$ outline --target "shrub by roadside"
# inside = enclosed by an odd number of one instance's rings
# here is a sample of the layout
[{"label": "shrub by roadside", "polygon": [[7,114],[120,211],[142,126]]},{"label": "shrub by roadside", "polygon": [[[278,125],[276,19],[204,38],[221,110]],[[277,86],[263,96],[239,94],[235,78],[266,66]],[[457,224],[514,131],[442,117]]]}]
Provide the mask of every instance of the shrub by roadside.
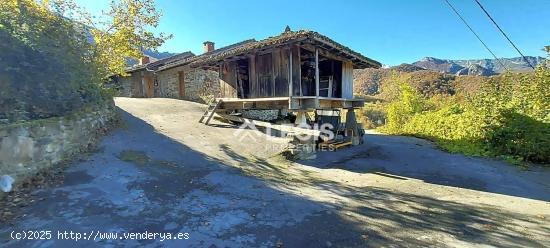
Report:
[{"label": "shrub by roadside", "polygon": [[[363,109],[362,114],[368,117],[386,116],[386,124],[378,128],[383,133],[416,136],[432,140],[448,151],[481,156],[499,156],[515,163],[524,161],[542,164],[550,164],[550,97],[548,89],[550,88],[550,73],[548,68],[544,65],[536,69],[535,73],[525,74],[513,74],[509,73],[478,82],[479,86],[475,93],[461,94],[460,90],[454,95],[435,95],[428,98],[409,84],[407,77],[402,75],[394,75],[388,82],[394,86],[382,86],[393,90],[395,97],[387,103],[368,105]],[[365,126],[376,127],[373,123],[372,118]],[[382,112],[374,114],[374,110]]]}]

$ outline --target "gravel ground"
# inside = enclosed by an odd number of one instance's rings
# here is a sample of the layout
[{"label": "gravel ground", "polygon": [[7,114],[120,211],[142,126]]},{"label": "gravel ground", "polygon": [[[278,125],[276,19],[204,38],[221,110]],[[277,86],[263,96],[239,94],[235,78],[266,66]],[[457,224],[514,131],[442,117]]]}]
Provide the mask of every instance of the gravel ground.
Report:
[{"label": "gravel ground", "polygon": [[[75,247],[123,246],[176,247],[361,247],[369,246],[404,247],[550,247],[550,170],[542,168],[523,170],[500,161],[462,156],[439,151],[432,143],[417,138],[381,135],[370,131],[365,137],[366,144],[333,152],[321,152],[315,160],[289,162],[276,155],[286,146],[286,139],[267,136],[259,131],[241,130],[234,126],[215,121],[209,126],[198,123],[205,105],[171,99],[141,99],[117,98],[115,101],[126,124],[103,139],[97,152],[67,165],[61,184],[34,190],[24,201],[28,203],[12,209],[18,217],[9,222],[0,223],[0,247]],[[132,233],[187,233],[189,239],[128,239],[122,235]],[[11,235],[25,230],[52,231],[51,239],[13,240]],[[81,240],[65,239],[57,231],[81,233]],[[119,234],[115,240],[100,236],[110,232]]]}]

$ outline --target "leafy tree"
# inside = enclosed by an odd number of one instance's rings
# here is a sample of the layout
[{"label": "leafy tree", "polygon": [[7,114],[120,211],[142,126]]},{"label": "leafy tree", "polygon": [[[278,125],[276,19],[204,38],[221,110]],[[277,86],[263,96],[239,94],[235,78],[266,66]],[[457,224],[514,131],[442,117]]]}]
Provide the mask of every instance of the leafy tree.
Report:
[{"label": "leafy tree", "polygon": [[[131,58],[138,59],[143,55],[142,50],[147,49],[155,49],[172,36],[161,33],[156,35],[150,30],[158,26],[161,14],[155,7],[154,0],[115,0],[111,2],[110,9],[98,16],[93,16],[80,7],[72,0],[57,0],[47,1],[25,0],[5,0],[0,4],[2,23],[3,27],[11,27],[11,33],[23,40],[29,40],[29,43],[44,44],[42,40],[47,39],[58,44],[65,42],[74,43],[67,47],[60,48],[80,48],[83,62],[93,62],[101,79],[114,74],[124,74],[126,59]],[[55,26],[61,24],[65,26],[60,30],[56,30]]]},{"label": "leafy tree", "polygon": [[435,95],[442,94],[450,95],[454,94],[454,90],[451,84],[451,81],[454,80],[455,76],[450,75],[433,71],[425,70],[421,70],[419,71],[415,71],[407,74],[408,78],[407,82],[417,91],[426,97],[431,97]]},{"label": "leafy tree", "polygon": [[0,2],[0,49],[0,68],[5,69],[0,71],[1,90],[0,95],[0,118],[10,122],[20,120],[43,118],[62,115],[72,110],[78,109],[89,103],[101,101],[99,86],[100,78],[95,61],[90,55],[94,48],[88,39],[81,24],[72,21],[51,10],[47,3],[28,0],[7,0]]},{"label": "leafy tree", "polygon": [[155,8],[153,0],[117,0],[112,2],[109,11],[98,17],[93,17],[70,0],[1,0],[0,6],[0,69],[0,108],[0,123],[64,115],[71,111],[109,99],[99,87],[109,75],[124,73],[125,62],[127,58],[140,58],[142,49],[155,48],[170,36],[162,34],[156,35],[149,30],[158,25],[160,14]]},{"label": "leafy tree", "polygon": [[153,0],[122,0],[111,2],[110,9],[101,16],[94,19],[89,17],[89,15],[81,15],[85,24],[92,27],[91,31],[96,47],[94,51],[96,57],[104,76],[111,74],[125,74],[124,70],[127,58],[141,58],[143,49],[155,49],[161,45],[166,40],[173,36],[162,33],[156,35],[148,29],[157,27],[161,14],[155,7]]},{"label": "leafy tree", "polygon": [[425,102],[421,95],[417,91],[404,81],[397,76],[393,76],[395,80],[399,80],[395,83],[399,86],[398,100],[390,103],[387,107],[387,124],[386,131],[392,133],[400,133],[403,127],[410,119],[414,115],[423,111],[425,107]]}]

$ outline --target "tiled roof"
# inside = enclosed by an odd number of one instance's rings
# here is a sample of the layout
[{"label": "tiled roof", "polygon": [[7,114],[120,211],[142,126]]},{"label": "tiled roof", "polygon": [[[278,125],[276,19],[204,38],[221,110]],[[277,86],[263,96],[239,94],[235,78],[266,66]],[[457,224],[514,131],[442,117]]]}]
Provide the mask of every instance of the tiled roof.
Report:
[{"label": "tiled roof", "polygon": [[223,47],[207,53],[202,54],[198,56],[190,57],[185,59],[174,61],[171,63],[167,63],[163,66],[158,69],[160,70],[164,70],[182,65],[188,64],[195,61],[199,60],[205,57],[212,56],[214,56],[218,54],[224,53],[244,45],[255,42],[257,41],[253,39],[249,39],[244,41],[243,41],[230,45]]},{"label": "tiled roof", "polygon": [[309,41],[328,50],[352,61],[355,68],[365,68],[370,67],[377,68],[381,67],[381,63],[378,62],[350,49],[319,33],[307,30],[300,30],[298,31],[286,31],[277,36],[271,37],[258,41],[250,39],[203,54],[183,59],[175,60],[158,67],[158,70],[163,70],[183,65],[189,64],[193,66],[199,66],[215,64],[226,58],[247,54],[259,50],[271,48],[298,41]]},{"label": "tiled roof", "polygon": [[127,69],[126,72],[131,72],[138,71],[144,69],[151,70],[149,71],[154,71],[158,69],[158,68],[167,64],[172,63],[179,61],[185,60],[189,58],[195,57],[195,56],[192,52],[188,51],[186,52],[180,53],[169,57],[154,61],[150,63],[143,65],[138,65]]},{"label": "tiled roof", "polygon": [[379,62],[366,57],[359,53],[354,51],[347,47],[340,44],[325,36],[313,31],[303,30],[298,31],[286,31],[277,36],[267,38],[259,41],[249,42],[235,46],[230,49],[220,50],[222,51],[215,50],[213,53],[200,55],[194,58],[191,62],[192,65],[199,65],[203,64],[214,63],[228,57],[240,55],[259,50],[286,44],[293,41],[310,40],[315,43],[339,53],[350,60],[359,67],[373,67],[377,68],[382,66]]}]

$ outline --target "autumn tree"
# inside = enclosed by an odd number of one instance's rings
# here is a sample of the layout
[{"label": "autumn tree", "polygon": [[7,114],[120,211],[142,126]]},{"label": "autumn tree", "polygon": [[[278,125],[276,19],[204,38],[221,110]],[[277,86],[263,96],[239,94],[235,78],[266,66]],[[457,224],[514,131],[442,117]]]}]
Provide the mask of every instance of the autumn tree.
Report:
[{"label": "autumn tree", "polygon": [[141,58],[143,49],[155,49],[164,43],[163,42],[172,37],[163,33],[156,35],[150,30],[157,27],[161,14],[155,7],[153,0],[121,0],[119,1],[113,1],[110,6],[110,10],[106,12],[95,20],[86,18],[87,24],[93,27],[91,31],[96,45],[96,54],[99,65],[103,65],[102,69],[105,74],[124,74],[124,69],[127,58]]},{"label": "autumn tree", "polygon": [[102,11],[100,15],[96,16],[92,16],[81,8],[80,8],[71,0],[55,0],[50,3],[53,9],[77,22],[82,23],[86,26],[93,40],[94,47],[92,55],[102,76],[108,76],[114,74],[125,74],[124,70],[126,65],[126,59],[131,58],[138,59],[143,55],[142,51],[145,49],[156,49],[172,36],[161,33],[156,35],[151,31],[158,26],[161,15],[161,12],[155,8],[154,0],[121,0],[111,1],[108,11]]},{"label": "autumn tree", "polygon": [[[101,78],[116,74],[123,74],[127,58],[141,58],[143,49],[155,49],[172,36],[163,33],[155,34],[152,30],[158,26],[161,15],[160,11],[155,8],[154,0],[114,0],[110,3],[109,10],[103,12],[99,15],[93,16],[80,7],[72,0],[57,0],[47,1],[25,0],[7,0],[1,2],[0,9],[1,27],[11,27],[10,31],[23,39],[33,39],[36,44],[43,43],[39,39],[59,40],[55,43],[74,43],[70,46],[63,46],[69,49],[73,47],[86,50],[81,53],[83,61],[93,62]],[[62,24],[63,28],[55,30],[56,25]],[[48,34],[51,30],[55,35]]]},{"label": "autumn tree", "polygon": [[142,49],[154,49],[162,44],[170,35],[156,34],[152,31],[158,24],[161,14],[155,7],[153,0],[116,0],[111,3],[109,10],[95,17],[81,8],[71,0],[1,0],[0,5],[0,69],[0,108],[0,123],[64,115],[69,112],[99,102],[107,96],[100,88],[101,83],[110,75],[124,73],[126,58],[139,58],[142,54]]}]

